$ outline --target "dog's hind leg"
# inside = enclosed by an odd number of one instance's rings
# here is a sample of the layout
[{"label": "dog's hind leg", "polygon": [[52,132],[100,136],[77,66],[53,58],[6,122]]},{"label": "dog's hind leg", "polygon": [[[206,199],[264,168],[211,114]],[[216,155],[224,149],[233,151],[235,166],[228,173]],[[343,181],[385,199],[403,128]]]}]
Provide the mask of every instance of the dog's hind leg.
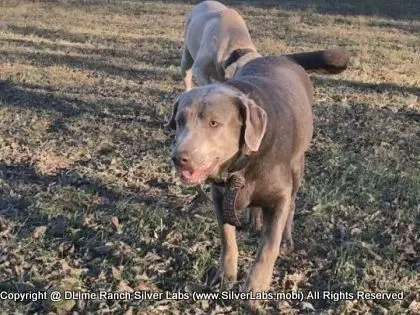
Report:
[{"label": "dog's hind leg", "polygon": [[256,233],[261,231],[262,230],[263,222],[263,211],[261,207],[250,207],[249,210],[249,216],[248,223],[250,224],[250,228],[251,232]]},{"label": "dog's hind leg", "polygon": [[186,91],[189,91],[192,87],[192,70],[193,62],[194,62],[188,49],[184,43],[183,56],[182,54],[181,67],[181,73]]},{"label": "dog's hind leg", "polygon": [[292,173],[293,185],[291,197],[291,204],[290,209],[284,231],[283,232],[283,237],[281,246],[286,249],[293,250],[294,245],[292,236],[293,222],[294,215],[295,209],[295,201],[298,190],[301,185],[303,173],[304,165],[304,156],[300,157],[292,168]]},{"label": "dog's hind leg", "polygon": [[[280,250],[280,246],[284,229],[286,224],[291,203],[290,197],[291,198],[292,185],[292,180],[290,177],[284,184],[282,190],[278,192],[278,196],[273,204],[266,208],[263,208],[263,230],[257,256],[245,283],[242,289],[245,292],[257,292],[266,291],[269,287],[271,280],[274,266]],[[251,299],[247,303],[252,309],[256,309],[260,301]]]}]

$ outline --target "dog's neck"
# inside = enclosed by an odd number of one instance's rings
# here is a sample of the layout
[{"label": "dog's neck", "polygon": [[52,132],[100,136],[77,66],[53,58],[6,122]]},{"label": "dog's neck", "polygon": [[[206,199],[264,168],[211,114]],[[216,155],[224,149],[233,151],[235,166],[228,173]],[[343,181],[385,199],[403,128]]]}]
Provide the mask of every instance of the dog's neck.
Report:
[{"label": "dog's neck", "polygon": [[254,59],[261,57],[259,53],[252,49],[248,48],[245,48],[241,49],[237,49],[232,52],[226,60],[223,65],[224,70],[225,74],[225,79],[228,79],[233,77],[233,76],[236,72],[238,70],[242,67],[247,63]]},{"label": "dog's neck", "polygon": [[242,147],[228,163],[224,170],[220,174],[217,179],[212,180],[213,183],[219,186],[223,186],[226,185],[228,178],[233,174],[239,175],[243,177],[245,168],[247,167],[250,161],[252,156],[251,152],[247,152],[247,150]]}]

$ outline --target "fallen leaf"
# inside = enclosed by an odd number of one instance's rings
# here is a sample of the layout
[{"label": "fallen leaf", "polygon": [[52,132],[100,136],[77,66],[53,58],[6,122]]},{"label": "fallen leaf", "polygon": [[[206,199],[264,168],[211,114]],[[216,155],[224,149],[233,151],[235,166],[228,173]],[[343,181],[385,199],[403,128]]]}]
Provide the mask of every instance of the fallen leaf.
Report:
[{"label": "fallen leaf", "polygon": [[40,238],[40,237],[44,236],[47,229],[47,226],[40,226],[36,227],[32,235],[33,238],[36,239]]},{"label": "fallen leaf", "polygon": [[311,303],[305,301],[300,303],[300,308],[305,311],[315,311],[315,309]]},{"label": "fallen leaf", "polygon": [[68,264],[63,258],[61,261],[60,259],[60,263],[63,271],[65,272],[71,269],[71,268]]},{"label": "fallen leaf", "polygon": [[2,237],[7,238],[5,239],[11,238],[12,234],[11,236],[12,232],[12,228],[9,228],[5,229],[6,230],[0,232],[0,237]]},{"label": "fallen leaf", "polygon": [[120,280],[122,279],[121,271],[113,266],[112,267],[112,274],[115,279]]},{"label": "fallen leaf", "polygon": [[159,288],[155,285],[152,283],[147,283],[143,281],[141,281],[135,286],[135,290],[138,291],[159,291]]},{"label": "fallen leaf", "polygon": [[207,309],[209,308],[209,304],[208,300],[201,300],[199,301],[200,305],[200,306],[202,310]]},{"label": "fallen leaf", "polygon": [[110,220],[112,225],[117,229],[118,229],[120,225],[119,222],[118,217],[114,216],[112,216]]},{"label": "fallen leaf", "polygon": [[118,291],[121,292],[134,292],[133,288],[132,288],[127,284],[123,281],[120,281],[119,285],[118,286]]},{"label": "fallen leaf", "polygon": [[67,242],[64,242],[60,243],[59,248],[60,253],[64,255],[65,254],[70,254],[74,253],[75,249],[73,244],[69,242],[65,241]]},{"label": "fallen leaf", "polygon": [[70,312],[76,304],[76,301],[71,299],[63,299],[54,303],[53,303],[55,307],[59,312],[59,310],[63,310],[67,312]]},{"label": "fallen leaf", "polygon": [[350,233],[352,236],[356,235],[360,235],[362,231],[360,228],[353,228],[350,232]]},{"label": "fallen leaf", "polygon": [[417,253],[414,249],[413,245],[409,244],[411,245],[406,246],[404,250],[405,253],[409,255],[411,254],[412,255],[416,255]]},{"label": "fallen leaf", "polygon": [[293,291],[296,291],[298,288],[298,284],[303,281],[305,280],[305,278],[304,274],[300,273],[293,273],[295,274],[290,274],[286,275],[284,279],[285,283],[285,286],[289,289]]},{"label": "fallen leaf", "polygon": [[277,309],[279,310],[283,310],[283,311],[291,308],[290,304],[286,301],[282,300],[284,301],[279,301],[277,304]]},{"label": "fallen leaf", "polygon": [[413,314],[420,314],[420,303],[415,300],[413,300],[410,304],[408,308]]}]

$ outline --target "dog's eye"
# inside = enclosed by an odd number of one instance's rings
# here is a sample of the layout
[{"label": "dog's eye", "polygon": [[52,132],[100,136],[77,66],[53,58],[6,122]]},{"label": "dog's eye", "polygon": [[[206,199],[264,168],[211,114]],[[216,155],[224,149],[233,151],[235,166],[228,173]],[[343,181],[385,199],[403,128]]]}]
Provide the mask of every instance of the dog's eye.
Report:
[{"label": "dog's eye", "polygon": [[210,120],[209,125],[211,128],[215,128],[219,126],[219,123],[218,122],[214,120]]}]

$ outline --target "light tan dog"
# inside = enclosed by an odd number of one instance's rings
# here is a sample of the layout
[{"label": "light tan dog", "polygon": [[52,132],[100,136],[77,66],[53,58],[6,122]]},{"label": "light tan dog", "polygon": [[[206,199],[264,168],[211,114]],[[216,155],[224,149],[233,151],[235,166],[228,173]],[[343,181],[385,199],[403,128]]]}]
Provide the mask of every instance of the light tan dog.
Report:
[{"label": "light tan dog", "polygon": [[186,24],[183,54],[181,64],[181,70],[185,87],[188,92],[192,87],[192,77],[194,77],[200,87],[201,86],[212,83],[212,79],[219,81],[223,81],[233,76],[235,72],[248,62],[260,56],[257,52],[251,38],[244,20],[235,10],[227,7],[221,3],[216,1],[204,1],[193,8],[189,16]]}]

